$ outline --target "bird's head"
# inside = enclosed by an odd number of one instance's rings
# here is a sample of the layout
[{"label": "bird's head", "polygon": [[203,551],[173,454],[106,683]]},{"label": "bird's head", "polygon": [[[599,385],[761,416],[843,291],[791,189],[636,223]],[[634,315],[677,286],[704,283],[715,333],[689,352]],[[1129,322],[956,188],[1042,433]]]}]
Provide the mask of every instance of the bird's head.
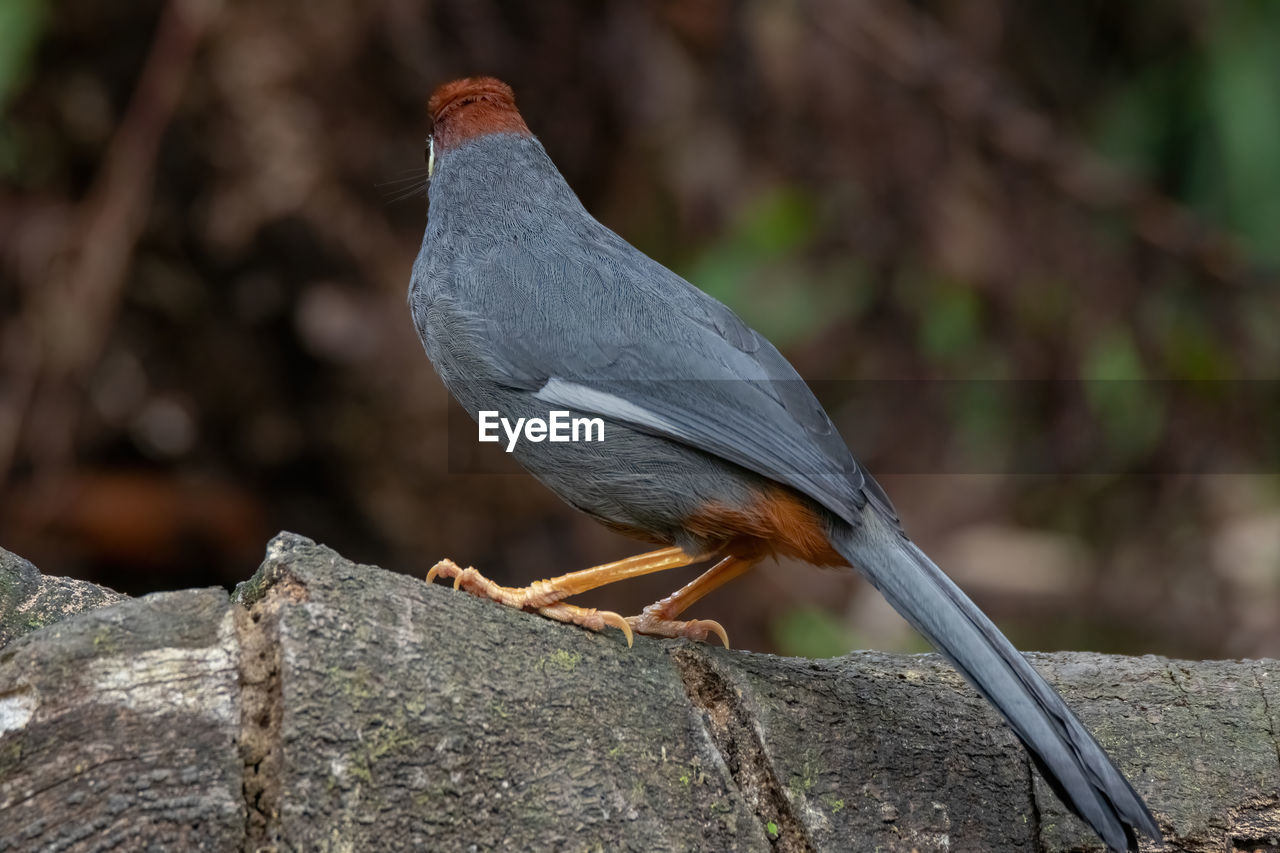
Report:
[{"label": "bird's head", "polygon": [[530,136],[530,131],[516,107],[514,94],[510,86],[494,77],[469,77],[452,81],[439,86],[429,100],[428,107],[434,126],[433,134],[428,143],[427,157],[429,173],[433,170],[435,159],[476,137],[498,133],[509,133]]}]

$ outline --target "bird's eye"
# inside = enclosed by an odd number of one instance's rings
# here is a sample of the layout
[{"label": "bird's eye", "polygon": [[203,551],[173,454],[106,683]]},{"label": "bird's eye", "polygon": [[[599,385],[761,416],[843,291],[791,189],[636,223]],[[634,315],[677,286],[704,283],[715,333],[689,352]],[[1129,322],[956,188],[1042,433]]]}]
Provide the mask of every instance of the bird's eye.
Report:
[{"label": "bird's eye", "polygon": [[434,169],[434,162],[435,158],[434,151],[434,136],[428,136],[427,143],[424,153],[424,159],[426,159],[428,179],[432,176]]}]

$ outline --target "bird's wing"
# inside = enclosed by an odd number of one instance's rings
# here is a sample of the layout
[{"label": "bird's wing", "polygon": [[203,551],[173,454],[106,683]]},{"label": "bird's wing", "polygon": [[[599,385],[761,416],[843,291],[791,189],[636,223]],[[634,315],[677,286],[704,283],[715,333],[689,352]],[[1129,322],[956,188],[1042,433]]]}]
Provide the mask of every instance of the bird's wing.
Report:
[{"label": "bird's wing", "polygon": [[[853,458],[810,389],[777,350],[721,304],[624,243],[619,246],[596,239],[588,252],[495,252],[460,273],[473,281],[458,290],[474,295],[467,308],[484,331],[486,358],[495,375],[531,392],[548,404],[598,416],[705,451],[799,490],[850,523],[858,524],[858,512],[869,500],[896,522],[889,500]],[[495,291],[494,282],[510,285]]]}]

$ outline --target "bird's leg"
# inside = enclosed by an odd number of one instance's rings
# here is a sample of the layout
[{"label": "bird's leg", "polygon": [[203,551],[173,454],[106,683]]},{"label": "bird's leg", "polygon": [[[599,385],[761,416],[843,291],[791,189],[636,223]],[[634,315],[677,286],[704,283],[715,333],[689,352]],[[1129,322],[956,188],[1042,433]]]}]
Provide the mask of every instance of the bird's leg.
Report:
[{"label": "bird's leg", "polygon": [[626,634],[629,646],[632,641],[631,629],[626,620],[616,613],[564,604],[562,600],[572,595],[622,580],[664,570],[682,567],[697,561],[700,557],[688,555],[679,547],[669,547],[538,582],[522,588],[503,587],[488,579],[471,567],[463,569],[450,560],[442,560],[430,569],[426,579],[429,584],[437,577],[454,578],[454,588],[516,608],[536,611],[550,618],[583,626],[598,631],[608,624],[617,627]]},{"label": "bird's leg", "polygon": [[688,555],[679,547],[669,547],[533,583],[523,588],[503,587],[486,578],[473,568],[462,569],[450,560],[439,561],[428,573],[426,582],[431,583],[436,577],[453,577],[455,587],[520,609],[536,609],[556,603],[570,596],[619,581],[659,571],[687,566],[700,558]]},{"label": "bird's leg", "polygon": [[630,617],[626,620],[636,632],[673,638],[681,637],[697,640],[704,640],[713,632],[720,638],[725,647],[729,647],[728,635],[720,624],[712,620],[677,621],[676,617],[697,601],[715,589],[743,574],[758,562],[758,558],[743,558],[731,556],[725,558],[691,582],[667,597],[644,608],[641,615]]}]

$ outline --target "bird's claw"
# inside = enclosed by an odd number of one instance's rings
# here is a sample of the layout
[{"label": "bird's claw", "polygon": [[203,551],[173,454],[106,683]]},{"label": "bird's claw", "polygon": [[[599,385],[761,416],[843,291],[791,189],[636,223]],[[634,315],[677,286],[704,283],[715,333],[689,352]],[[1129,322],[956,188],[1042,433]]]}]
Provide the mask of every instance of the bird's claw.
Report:
[{"label": "bird's claw", "polygon": [[609,611],[601,611],[600,615],[605,625],[611,625],[622,631],[625,636],[627,642],[628,648],[632,648],[634,639],[632,629],[626,618],[615,612]]},{"label": "bird's claw", "polygon": [[615,627],[623,632],[629,648],[633,646],[633,633],[627,619],[615,612],[597,610],[593,608],[585,608],[561,602],[536,609],[540,614],[559,621],[571,623],[598,632],[609,626]]},{"label": "bird's claw", "polygon": [[647,607],[641,615],[625,618],[615,612],[584,608],[562,602],[540,604],[545,598],[543,591],[532,588],[510,589],[499,585],[485,577],[473,567],[462,568],[451,560],[445,559],[436,563],[427,573],[426,582],[432,584],[437,578],[452,579],[454,588],[519,609],[533,609],[546,617],[598,631],[610,625],[623,632],[629,648],[633,646],[635,633],[671,638],[684,638],[702,642],[714,633],[726,648],[730,647],[727,633],[721,624],[713,620],[697,620],[681,621],[667,618],[658,611]]},{"label": "bird's claw", "polygon": [[518,609],[535,610],[543,616],[600,632],[607,626],[615,627],[622,631],[630,648],[633,644],[633,633],[628,621],[618,613],[585,608],[557,601],[547,602],[552,593],[544,581],[522,589],[503,587],[485,577],[473,567],[462,568],[451,560],[445,559],[436,563],[427,573],[426,582],[431,584],[436,578],[453,579],[453,588]]},{"label": "bird's claw", "polygon": [[432,584],[437,577],[455,577],[455,588],[457,588],[457,583],[463,571],[459,566],[451,560],[446,558],[437,562],[428,572],[425,579],[426,584]]},{"label": "bird's claw", "polygon": [[455,590],[461,589],[474,595],[517,607],[521,605],[508,593],[515,592],[499,585],[485,577],[473,567],[461,568],[451,560],[445,559],[436,563],[427,573],[426,583],[430,584],[437,578],[453,578],[453,586]]},{"label": "bird's claw", "polygon": [[626,620],[634,631],[642,634],[672,638],[684,638],[696,641],[705,641],[712,633],[718,637],[726,649],[730,648],[727,632],[719,622],[712,620],[695,620],[683,621],[668,619],[649,612],[644,612],[640,615],[631,617]]}]

